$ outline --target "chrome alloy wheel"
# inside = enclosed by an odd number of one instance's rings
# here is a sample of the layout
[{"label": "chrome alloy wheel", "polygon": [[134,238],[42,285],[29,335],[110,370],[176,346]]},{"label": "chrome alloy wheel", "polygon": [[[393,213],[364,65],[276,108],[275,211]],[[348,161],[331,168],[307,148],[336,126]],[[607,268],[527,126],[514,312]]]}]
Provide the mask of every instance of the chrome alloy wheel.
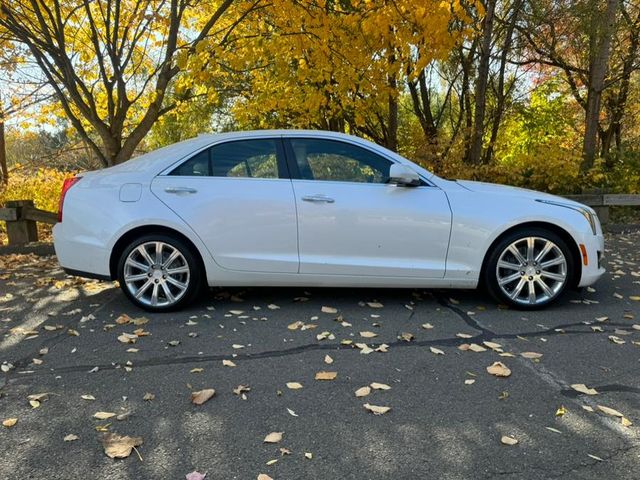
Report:
[{"label": "chrome alloy wheel", "polygon": [[517,240],[508,245],[500,255],[496,268],[496,277],[500,290],[515,302],[520,304],[535,305],[545,303],[556,296],[561,291],[567,280],[567,260],[561,249],[553,242],[544,238],[533,236],[529,236]]},{"label": "chrome alloy wheel", "polygon": [[191,277],[190,268],[184,256],[178,249],[167,243],[160,241],[151,241],[139,245],[130,252],[125,261],[123,277],[128,291],[141,303],[148,306],[160,307],[173,305],[181,299],[187,291]]}]

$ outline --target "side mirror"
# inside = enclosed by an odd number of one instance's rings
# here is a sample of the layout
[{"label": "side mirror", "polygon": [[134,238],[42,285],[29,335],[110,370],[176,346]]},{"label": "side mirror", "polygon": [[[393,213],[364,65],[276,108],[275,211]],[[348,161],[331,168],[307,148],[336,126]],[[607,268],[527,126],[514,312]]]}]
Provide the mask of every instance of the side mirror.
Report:
[{"label": "side mirror", "polygon": [[419,175],[409,167],[401,164],[392,164],[390,168],[389,177],[389,183],[395,185],[408,187],[419,186],[421,182]]}]

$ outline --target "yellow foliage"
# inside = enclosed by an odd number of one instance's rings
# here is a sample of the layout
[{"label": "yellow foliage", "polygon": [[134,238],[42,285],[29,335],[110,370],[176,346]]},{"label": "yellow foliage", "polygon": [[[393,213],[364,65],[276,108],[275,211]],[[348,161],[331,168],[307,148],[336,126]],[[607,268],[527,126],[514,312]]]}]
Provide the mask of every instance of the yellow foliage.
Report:
[{"label": "yellow foliage", "polygon": [[63,181],[72,174],[48,168],[41,168],[34,172],[13,171],[7,186],[0,187],[0,206],[5,204],[6,200],[33,200],[37,208],[53,212],[57,211],[59,198]]}]

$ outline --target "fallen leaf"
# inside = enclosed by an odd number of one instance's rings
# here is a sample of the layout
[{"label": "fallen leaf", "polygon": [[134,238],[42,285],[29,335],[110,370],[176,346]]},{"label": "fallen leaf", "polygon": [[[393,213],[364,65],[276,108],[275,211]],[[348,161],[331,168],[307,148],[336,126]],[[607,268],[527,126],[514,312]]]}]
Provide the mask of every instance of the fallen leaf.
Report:
[{"label": "fallen leaf", "polygon": [[207,474],[206,472],[203,474],[199,472],[195,471],[192,472],[186,475],[186,480],[205,480]]},{"label": "fallen leaf", "polygon": [[151,401],[155,399],[155,395],[152,393],[147,392],[143,397],[143,400],[146,401]]},{"label": "fallen leaf", "polygon": [[99,411],[94,414],[93,417],[100,420],[105,420],[116,416],[116,414],[111,412],[107,412]]},{"label": "fallen leaf", "polygon": [[274,432],[270,433],[264,438],[263,443],[277,443],[281,441],[283,437],[283,432]]},{"label": "fallen leaf", "polygon": [[17,423],[18,419],[16,418],[8,418],[4,420],[3,419],[2,425],[7,428],[11,428],[12,427]]},{"label": "fallen leaf", "polygon": [[258,475],[257,480],[273,480],[273,478],[266,474],[264,474],[262,473]]},{"label": "fallen leaf", "polygon": [[337,376],[337,372],[320,371],[316,373],[315,378],[317,380],[334,380]]},{"label": "fallen leaf", "polygon": [[414,336],[412,333],[408,332],[402,332],[398,337],[398,339],[408,342],[409,342],[413,341],[415,337]]},{"label": "fallen leaf", "polygon": [[475,383],[475,379],[466,379],[464,382],[465,385],[473,385],[471,384]]},{"label": "fallen leaf", "polygon": [[92,401],[96,400],[94,396],[92,395],[81,395],[81,397],[83,400]]},{"label": "fallen leaf", "polygon": [[558,416],[563,416],[567,413],[567,409],[563,406],[560,406],[556,411],[555,415]]},{"label": "fallen leaf", "polygon": [[602,412],[608,415],[618,417],[624,417],[624,415],[620,412],[612,408],[600,405],[597,405],[597,408]]},{"label": "fallen leaf", "polygon": [[371,308],[380,309],[378,308],[383,308],[383,304],[378,302],[367,302],[367,305]]},{"label": "fallen leaf", "polygon": [[328,355],[327,354],[324,358],[324,362],[327,364],[332,364],[334,360],[333,359],[333,358]]},{"label": "fallen leaf", "polygon": [[386,413],[391,410],[391,407],[385,406],[380,406],[372,405],[368,403],[367,403],[362,406],[366,409],[371,412],[375,415],[381,415]]},{"label": "fallen leaf", "polygon": [[457,332],[456,337],[466,339],[472,338],[474,336],[466,333],[458,333]]},{"label": "fallen leaf", "polygon": [[608,337],[609,339],[609,340],[618,345],[626,343],[625,340],[613,335],[612,335]]},{"label": "fallen leaf", "polygon": [[205,370],[202,368],[194,368],[190,370],[190,373],[201,373]]},{"label": "fallen leaf", "polygon": [[591,458],[601,462],[604,461],[603,459],[597,456],[590,454],[586,454]]},{"label": "fallen leaf", "polygon": [[338,310],[335,308],[334,307],[322,306],[320,310],[324,313],[332,314],[336,314]]},{"label": "fallen leaf", "polygon": [[430,351],[434,354],[439,355],[445,355],[444,351],[443,351],[439,349],[434,347],[430,347]]},{"label": "fallen leaf", "polygon": [[434,328],[432,324],[428,323],[424,323],[426,324],[422,324],[421,327],[424,329],[432,329]]},{"label": "fallen leaf", "polygon": [[355,391],[355,396],[358,397],[363,397],[368,395],[371,393],[371,389],[369,386],[365,386],[360,388]]},{"label": "fallen leaf", "polygon": [[287,408],[288,413],[292,416],[297,417],[299,416],[296,412],[289,408]]},{"label": "fallen leaf", "polygon": [[473,351],[474,352],[485,352],[486,350],[486,348],[485,348],[480,345],[473,343],[471,344],[469,344],[469,350]]},{"label": "fallen leaf", "polygon": [[390,386],[382,383],[372,382],[370,385],[371,388],[377,390],[390,390],[391,388]]},{"label": "fallen leaf", "polygon": [[313,457],[313,454],[310,452],[305,452],[304,454],[305,458],[310,459],[314,458]]},{"label": "fallen leaf", "polygon": [[197,405],[201,405],[206,402],[210,399],[215,395],[215,389],[204,389],[199,391],[195,391],[191,393],[191,400],[193,404]]},{"label": "fallen leaf", "polygon": [[247,398],[246,393],[248,393],[251,389],[249,386],[240,384],[237,387],[233,389],[233,393],[238,396],[239,396],[244,400],[248,399]]},{"label": "fallen leaf", "polygon": [[492,375],[499,377],[507,377],[511,375],[511,370],[505,365],[501,362],[494,362],[491,366],[487,367],[487,372]]},{"label": "fallen leaf", "polygon": [[522,352],[520,355],[525,358],[530,359],[538,359],[542,357],[544,355],[543,354],[535,352]]},{"label": "fallen leaf", "polygon": [[368,331],[363,331],[359,332],[360,336],[364,338],[373,338],[378,336],[378,334]]},{"label": "fallen leaf", "polygon": [[556,429],[552,427],[550,427],[546,426],[548,427],[544,427],[548,430],[558,434],[562,434],[562,432],[561,431]]},{"label": "fallen leaf", "polygon": [[621,417],[621,422],[622,426],[627,427],[629,427],[633,425],[633,423],[625,417]]},{"label": "fallen leaf", "polygon": [[500,344],[493,342],[487,341],[483,341],[483,345],[484,345],[489,348],[496,351],[502,351],[501,348],[502,347]]},{"label": "fallen leaf", "polygon": [[64,442],[69,442],[74,441],[79,439],[79,437],[77,435],[73,434],[67,434],[63,439]]},{"label": "fallen leaf", "polygon": [[109,433],[103,436],[102,441],[105,453],[109,458],[125,458],[129,456],[134,448],[143,444],[143,437],[120,436],[120,435],[113,433]]},{"label": "fallen leaf", "polygon": [[288,388],[294,390],[303,388],[303,386],[301,383],[297,382],[287,382],[286,385]]},{"label": "fallen leaf", "polygon": [[505,445],[511,445],[509,446],[515,445],[519,443],[517,439],[511,436],[502,436],[501,439],[501,443]]},{"label": "fallen leaf", "polygon": [[592,388],[588,388],[585,384],[572,384],[571,387],[574,390],[587,395],[594,395],[598,394],[597,390],[596,390]]},{"label": "fallen leaf", "polygon": [[233,361],[224,359],[222,362],[223,366],[232,367],[236,367],[236,365]]}]

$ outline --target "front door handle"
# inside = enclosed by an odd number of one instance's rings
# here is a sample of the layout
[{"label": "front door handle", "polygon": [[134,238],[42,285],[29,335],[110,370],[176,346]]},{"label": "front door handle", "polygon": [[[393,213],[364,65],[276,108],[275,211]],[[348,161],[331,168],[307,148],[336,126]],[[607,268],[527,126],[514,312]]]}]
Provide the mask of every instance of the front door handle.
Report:
[{"label": "front door handle", "polygon": [[197,193],[197,189],[189,187],[167,187],[164,189],[166,193],[181,195]]},{"label": "front door handle", "polygon": [[327,196],[318,194],[319,195],[302,196],[302,200],[307,202],[322,203],[333,203],[336,201],[332,198],[328,197]]}]

